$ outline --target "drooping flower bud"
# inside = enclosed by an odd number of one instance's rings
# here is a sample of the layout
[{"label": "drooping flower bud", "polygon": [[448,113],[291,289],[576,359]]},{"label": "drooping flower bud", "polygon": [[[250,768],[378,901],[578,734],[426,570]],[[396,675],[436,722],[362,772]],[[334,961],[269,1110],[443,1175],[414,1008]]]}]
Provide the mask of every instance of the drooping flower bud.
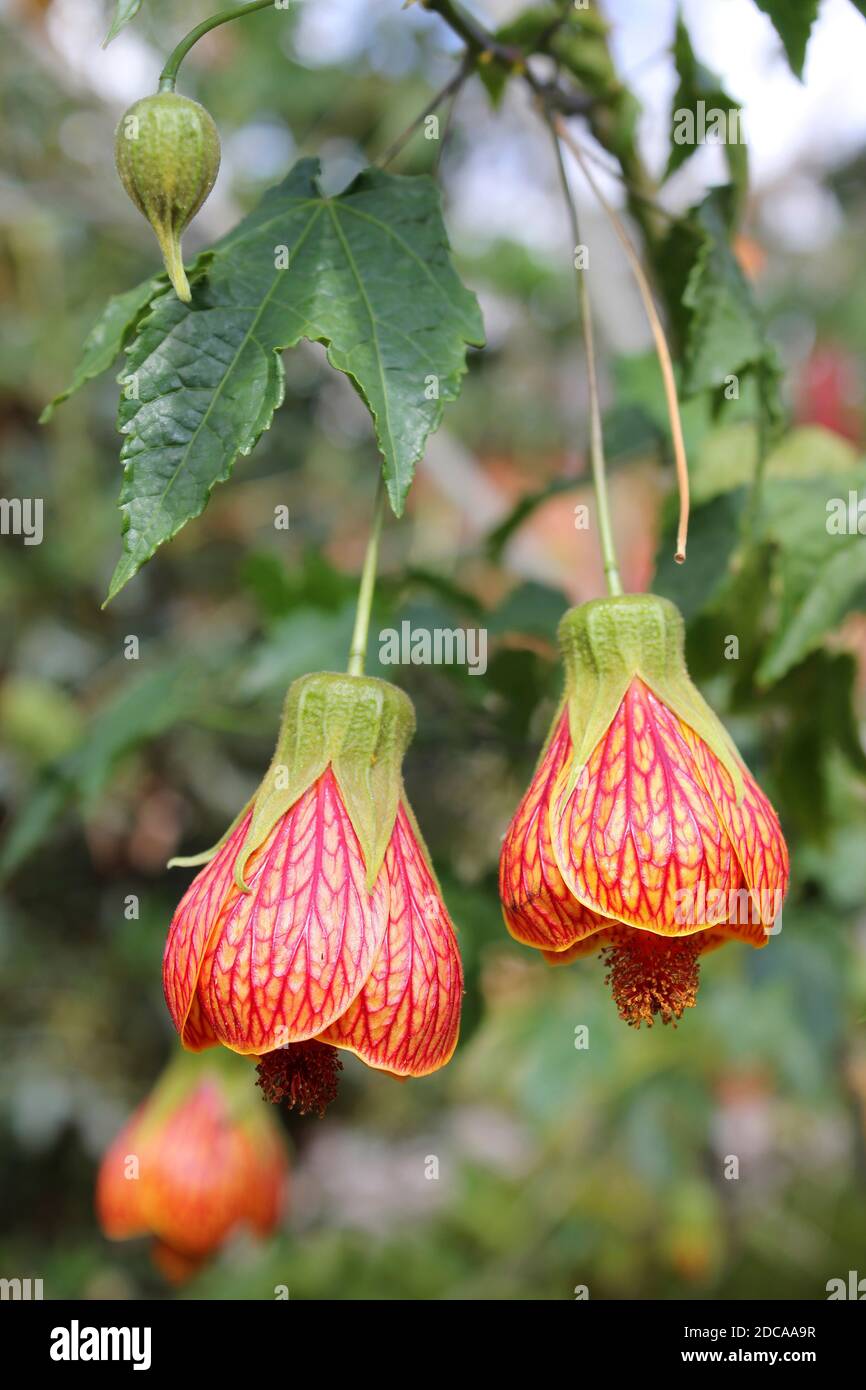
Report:
[{"label": "drooping flower bud", "polygon": [[220,162],[220,143],[216,125],[207,110],[197,102],[172,92],[161,92],[135,102],[120,119],[115,138],[116,169],[129,196],[154,229],[169,277],[180,300],[189,303],[191,295],[182,260],[180,235],[206,199],[216,179]]},{"label": "drooping flower bud", "polygon": [[181,901],[172,922],[164,958],[164,986],[168,1005],[184,1046],[195,1051],[219,1044],[258,1060],[259,1080],[266,1097],[321,1114],[336,1092],[339,1064],[336,1048],[352,1051],[371,1067],[401,1076],[423,1076],[446,1064],[457,1045],[463,974],[455,934],[403,787],[402,761],[416,724],[411,700],[395,686],[375,678],[318,672],[298,679],[289,689],[274,758],[258,790],[218,845],[201,856],[173,862],[205,865]]},{"label": "drooping flower bud", "polygon": [[267,1109],[258,1104],[243,1065],[220,1051],[201,1058],[186,1054],[176,1055],[152,1090],[106,1151],[98,1175],[95,1201],[100,1226],[109,1239],[151,1236],[153,1259],[170,1283],[186,1281],[238,1228],[246,1227],[261,1239],[276,1227],[285,1195],[288,1166],[284,1142]]},{"label": "drooping flower bud", "polygon": [[559,633],[566,674],[565,695],[532,782],[505,835],[500,865],[500,888],[506,925],[515,938],[540,950],[551,964],[563,964],[601,948],[620,1015],[630,1023],[674,1020],[696,1001],[699,955],[733,937],[764,946],[780,911],[788,876],[788,855],[775,812],[740,758],[726,730],[690,680],[685,663],[683,621],[669,601],[645,594],[612,597],[587,603],[564,615]]}]

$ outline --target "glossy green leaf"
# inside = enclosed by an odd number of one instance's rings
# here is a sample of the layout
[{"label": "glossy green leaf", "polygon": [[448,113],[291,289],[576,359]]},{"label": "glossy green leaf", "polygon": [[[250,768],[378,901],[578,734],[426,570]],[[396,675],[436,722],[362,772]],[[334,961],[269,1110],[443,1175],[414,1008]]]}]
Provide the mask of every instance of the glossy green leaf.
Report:
[{"label": "glossy green leaf", "polygon": [[40,417],[40,423],[46,423],[51,417],[55,408],[88,382],[108,369],[132,337],[142,315],[158,294],[168,289],[167,277],[160,275],[149,279],[123,294],[112,296],[84,342],[84,354],[68,386],[45,407]]},{"label": "glossy green leaf", "polygon": [[664,266],[669,294],[679,299],[679,329],[683,350],[682,390],[688,396],[704,391],[720,392],[731,388],[732,379],[752,372],[761,379],[765,392],[766,408],[773,417],[780,413],[775,390],[780,369],[775,348],[768,339],[762,317],[751,289],[731,249],[732,188],[716,188],[673,230],[664,255]]},{"label": "glossy green leaf", "polygon": [[[679,82],[671,105],[671,149],[666,171],[668,177],[684,164],[708,139],[700,141],[702,111],[707,124],[713,112],[724,112],[727,135],[735,135],[736,139],[726,139],[723,148],[731,179],[737,190],[738,201],[744,196],[748,182],[748,152],[739,115],[740,107],[725,91],[718,76],[703,65],[695,55],[687,28],[680,14],[677,22],[673,52]],[[678,113],[689,112],[698,143],[680,143],[676,136],[687,129]]]},{"label": "glossy green leaf", "polygon": [[135,18],[141,6],[141,0],[116,0],[115,12],[110,29],[103,43],[103,48],[107,47],[112,41],[131,20]]},{"label": "glossy green leaf", "polygon": [[808,40],[819,9],[819,0],[756,0],[757,6],[770,18],[782,41],[789,64],[796,76],[802,78]]},{"label": "glossy green leaf", "polygon": [[[774,479],[765,484],[763,534],[775,547],[776,583],[778,594],[777,625],[758,670],[758,680],[766,684],[777,680],[818,646],[852,608],[860,606],[866,594],[866,544],[859,530],[858,501],[866,498],[866,466],[861,465],[851,472],[809,479]],[[862,525],[866,533],[866,504],[864,499]]]},{"label": "glossy green leaf", "polygon": [[330,364],[348,375],[372,414],[392,508],[399,516],[428,436],[439,425],[445,401],[456,398],[466,366],[466,344],[481,345],[483,330],[476,300],[461,284],[453,268],[436,186],[428,177],[406,178],[367,169],[339,197],[325,197],[317,185],[318,161],[301,160],[282,184],[268,192],[258,207],[211,251],[189,307],[168,295],[158,298],[130,349],[119,421],[124,436],[123,552],[107,596],[112,598],[165,541],[202,510],[214,485],[228,477],[238,454],[248,454],[284,399],[281,351],[305,338],[325,343]]}]

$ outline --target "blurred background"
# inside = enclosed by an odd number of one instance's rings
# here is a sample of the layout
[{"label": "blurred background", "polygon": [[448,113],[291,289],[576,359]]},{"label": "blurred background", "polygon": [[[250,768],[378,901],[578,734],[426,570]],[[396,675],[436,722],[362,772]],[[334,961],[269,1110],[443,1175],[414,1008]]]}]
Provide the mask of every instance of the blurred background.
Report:
[{"label": "blurred background", "polygon": [[[158,269],[154,238],[121,189],[113,167],[113,128],[126,105],[152,90],[167,51],[210,10],[201,0],[146,0],[134,22],[102,50],[113,9],[105,0],[2,0],[0,231],[0,493],[44,499],[44,542],[0,537],[2,608],[0,920],[0,1274],[43,1278],[46,1297],[270,1298],[279,1284],[297,1298],[568,1299],[583,1285],[592,1298],[824,1298],[827,1280],[866,1270],[866,910],[863,580],[828,577],[824,501],[853,487],[864,442],[866,23],[851,0],[823,0],[799,81],[776,31],[751,0],[685,0],[681,10],[696,56],[743,111],[751,164],[731,245],[782,369],[778,418],[766,443],[765,376],[746,373],[739,401],[693,390],[684,411],[696,503],[689,565],[672,566],[672,470],[661,386],[642,309],[613,231],[572,168],[591,265],[618,544],[627,589],[654,587],[679,601],[688,620],[690,666],[778,809],[792,850],[793,884],[781,931],[761,953],[733,944],[706,959],[698,1003],[676,1029],[630,1030],[619,1021],[594,958],[556,972],[506,936],[495,891],[499,840],[530,776],[560,690],[554,628],[565,606],[602,592],[595,535],[574,525],[587,491],[585,378],[573,297],[570,242],[549,141],[523,90],[469,79],[456,100],[444,150],[416,135],[390,167],[404,173],[436,170],[460,274],[479,296],[489,337],[421,465],[404,520],[387,525],[368,668],[405,686],[419,714],[406,782],[459,930],[468,978],[461,1046],[444,1073],[401,1086],[347,1058],[340,1097],[325,1119],[282,1117],[293,1165],[290,1207],[278,1232],[263,1244],[241,1234],[176,1294],[150,1264],[145,1243],[109,1244],[93,1217],[93,1188],[100,1155],[158,1076],[175,1043],[159,980],[165,931],[190,871],[164,869],[167,858],[212,844],[255,786],[270,756],[285,685],[304,671],[344,667],[378,461],[366,412],[349,386],[309,344],[286,354],[287,398],[272,427],[207,507],[103,612],[100,606],[119,551],[117,389],[110,371],[39,427],[40,409],[67,382],[102,303]],[[298,0],[287,14],[262,13],[212,33],[186,62],[179,89],[205,102],[220,127],[224,158],[217,187],[185,239],[187,256],[227,230],[300,155],[320,154],[328,192],[384,151],[453,72],[461,44],[436,16],[392,0]],[[628,161],[654,219],[672,225],[728,176],[723,149],[706,147],[668,173],[676,5],[606,0],[587,75],[634,100]],[[491,648],[484,678],[455,667],[378,668],[376,633],[407,618],[421,627],[486,627]],[[766,478],[796,483],[799,510],[771,509],[744,550],[740,524],[761,439],[770,451]],[[624,205],[610,152],[582,133],[606,196]],[[474,11],[494,29],[523,8],[511,0],[479,0]],[[790,624],[820,579],[820,613],[805,637]],[[727,635],[740,639],[736,663],[721,658]],[[278,505],[290,508],[289,532],[273,529]],[[652,232],[633,203],[635,237]]]}]

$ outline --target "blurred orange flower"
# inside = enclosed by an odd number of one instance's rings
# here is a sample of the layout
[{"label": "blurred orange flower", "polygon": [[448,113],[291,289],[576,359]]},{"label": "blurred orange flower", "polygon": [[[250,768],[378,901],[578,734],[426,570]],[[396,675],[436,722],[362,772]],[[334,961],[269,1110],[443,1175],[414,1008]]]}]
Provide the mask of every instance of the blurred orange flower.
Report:
[{"label": "blurred orange flower", "polygon": [[112,1240],[152,1235],[154,1260],[170,1282],[183,1282],[237,1229],[244,1226],[263,1238],[277,1226],[286,1191],[288,1171],[286,1148],[269,1111],[258,1102],[241,1065],[214,1054],[203,1060],[181,1054],[170,1064],[146,1101],[138,1108],[105,1153],[96,1182],[96,1211],[103,1233]]}]

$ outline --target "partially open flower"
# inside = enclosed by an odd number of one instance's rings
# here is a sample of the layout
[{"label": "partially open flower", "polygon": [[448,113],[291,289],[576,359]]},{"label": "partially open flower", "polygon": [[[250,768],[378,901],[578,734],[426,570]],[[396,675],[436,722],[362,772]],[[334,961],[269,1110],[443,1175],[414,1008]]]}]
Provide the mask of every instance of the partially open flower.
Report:
[{"label": "partially open flower", "polygon": [[97,1180],[96,1210],[103,1231],[111,1240],[152,1235],[154,1261],[171,1282],[183,1282],[240,1226],[264,1238],[277,1224],[285,1192],[288,1167],[284,1143],[268,1111],[257,1104],[242,1065],[214,1054],[204,1059],[180,1054],[167,1068],[147,1100],[136,1111],[103,1156]]},{"label": "partially open flower", "polygon": [[300,678],[289,690],[275,756],[261,786],[219,846],[191,864],[209,860],[183,897],[172,921],[163,964],[166,999],[184,1046],[195,1051],[218,1044],[259,1059],[260,1082],[269,1098],[321,1113],[336,1092],[337,1048],[349,1049],[371,1066],[401,1076],[424,1076],[447,1063],[456,1045],[462,990],[462,969],[454,931],[403,788],[402,759],[415,727],[410,699],[391,684],[371,678],[321,673]]},{"label": "partially open flower", "polygon": [[740,759],[726,731],[690,680],[685,666],[682,617],[672,603],[652,595],[628,595],[593,601],[568,612],[559,626],[567,688],[534,777],[506,833],[500,863],[500,889],[506,925],[516,940],[541,950],[548,962],[560,965],[601,949],[620,1016],[631,1024],[674,1021],[696,1001],[700,955],[733,937],[763,947],[779,915],[788,879],[788,854],[775,812]]}]

